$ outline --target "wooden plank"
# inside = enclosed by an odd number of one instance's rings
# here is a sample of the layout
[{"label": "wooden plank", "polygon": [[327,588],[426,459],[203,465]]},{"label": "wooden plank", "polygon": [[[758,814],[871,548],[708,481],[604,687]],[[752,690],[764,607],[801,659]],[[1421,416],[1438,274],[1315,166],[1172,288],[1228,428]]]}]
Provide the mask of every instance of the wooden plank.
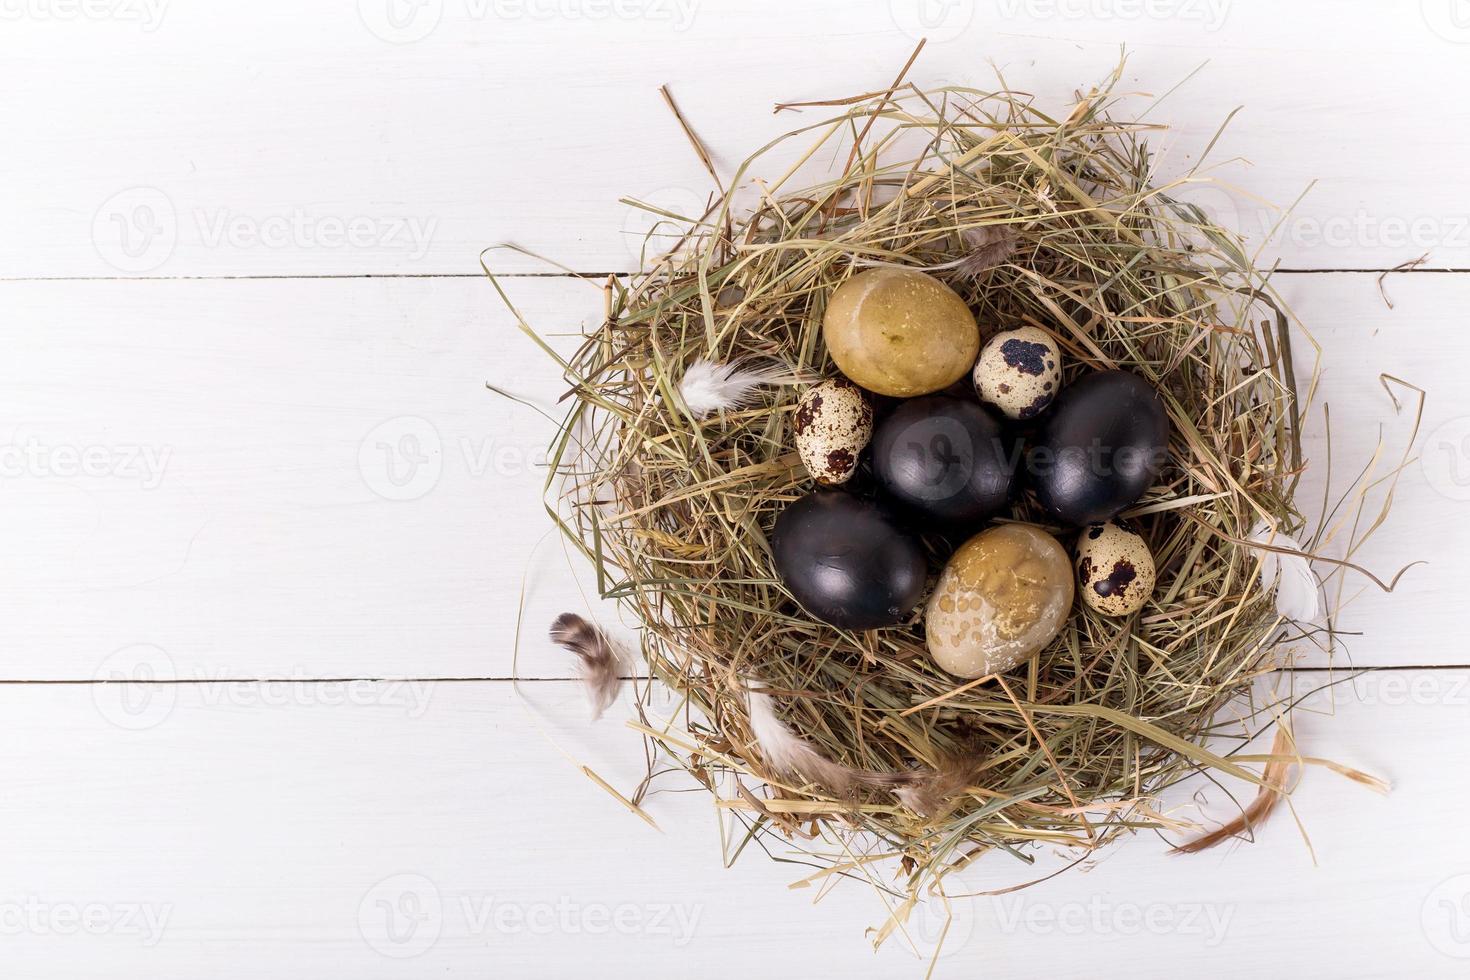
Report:
[{"label": "wooden plank", "polygon": [[[0,685],[6,799],[0,829],[11,844],[0,883],[6,974],[36,978],[290,975],[380,978],[438,975],[561,977],[644,963],[644,972],[728,976],[760,973],[776,961],[791,976],[921,976],[923,964],[897,936],[875,957],[862,931],[885,917],[873,892],[846,882],[813,907],[814,891],[787,888],[808,869],[770,862],[753,847],[730,871],[721,867],[715,816],[703,792],[655,794],[645,805],[661,830],[639,821],[578,770],[584,763],[623,792],[634,784],[643,755],[637,735],[622,727],[623,705],[592,727],[575,685],[553,684],[440,683],[415,695],[381,685],[352,692],[333,685],[132,688],[58,685]],[[1393,778],[1396,791],[1385,799],[1320,768],[1307,772],[1293,802],[1315,848],[1316,866],[1285,809],[1261,829],[1258,842],[1180,858],[1151,835],[1128,841],[1094,864],[1017,895],[955,899],[957,914],[937,976],[1221,975],[1315,975],[1329,951],[1351,937],[1353,976],[1455,976],[1466,953],[1462,918],[1470,844],[1442,826],[1461,798],[1454,780],[1470,678],[1463,670],[1383,674],[1327,713],[1299,713],[1302,749]],[[984,891],[1022,882],[1040,871],[995,854],[960,875],[966,887]],[[922,911],[912,919],[915,946],[930,951],[942,918]],[[115,719],[146,716],[155,724],[119,730]],[[1218,791],[1208,791],[1207,813],[1229,808]],[[1396,840],[1433,840],[1433,847],[1390,847]]]},{"label": "wooden plank", "polygon": [[[1238,190],[1196,192],[1201,204],[1262,240],[1285,206],[1318,182],[1265,257],[1299,268],[1388,268],[1427,252],[1434,266],[1470,268],[1470,229],[1459,162],[1470,128],[1470,109],[1436,94],[1465,90],[1470,67],[1449,0],[1420,4],[1198,0],[1105,3],[1074,0],[822,0],[728,4],[667,0],[574,4],[537,0],[363,0],[355,4],[303,5],[283,0],[188,5],[124,0],[108,4],[27,4],[0,35],[0,82],[8,93],[0,123],[14,137],[0,163],[0,274],[6,277],[472,273],[482,247],[514,241],[580,270],[629,270],[648,217],[617,203],[626,196],[683,212],[702,207],[710,181],[655,89],[668,82],[727,180],[746,153],[818,115],[771,114],[775,103],[838,97],[885,87],[922,35],[931,39],[911,78],[922,83],[994,86],[993,61],[1011,84],[1057,110],[1113,68],[1125,43],[1133,52],[1123,87],[1159,96],[1203,64],[1203,69],[1149,117],[1176,127],[1159,145],[1163,177],[1191,166],[1233,109],[1244,106],[1210,160],[1248,160],[1220,171]],[[776,177],[785,166],[779,155],[752,176]],[[511,272],[534,264],[505,254],[495,260]]]},{"label": "wooden plank", "polygon": [[[91,678],[113,651],[143,643],[163,648],[180,678],[567,676],[567,657],[547,650],[541,631],[563,609],[587,610],[593,583],[576,579],[542,509],[539,459],[553,426],[533,409],[488,393],[487,379],[555,414],[563,386],[549,362],[516,328],[482,279],[10,283],[2,285],[4,359],[0,359],[1,545],[15,560],[0,563],[0,678]],[[1384,418],[1390,447],[1408,436],[1376,378],[1383,370],[1433,391],[1425,423],[1427,462],[1407,468],[1391,522],[1358,558],[1381,576],[1413,560],[1429,559],[1388,598],[1370,588],[1350,606],[1342,627],[1366,633],[1349,644],[1356,663],[1368,665],[1464,664],[1458,617],[1441,584],[1470,577],[1470,530],[1463,519],[1470,462],[1456,436],[1467,417],[1458,374],[1470,351],[1462,323],[1470,276],[1405,274],[1385,283],[1398,308],[1385,307],[1373,275],[1283,276],[1283,289],[1327,350],[1322,400],[1331,405],[1337,485],[1369,462]],[[517,279],[506,286],[530,323],[550,333],[573,331],[602,311],[598,289],[567,279]],[[522,586],[529,646],[518,666],[512,661]],[[1319,510],[1320,466],[1301,491],[1304,510]],[[1306,448],[1314,464],[1327,461],[1319,418]]]},{"label": "wooden plank", "polygon": [[[180,676],[505,676],[511,673],[519,590],[565,565],[540,503],[550,425],[535,411],[486,391],[488,377],[550,412],[563,389],[556,370],[509,324],[485,280],[10,283],[4,416],[13,478],[0,482],[6,551],[27,559],[5,563],[5,604],[4,674],[13,677],[86,677],[116,648],[151,642],[169,652]],[[537,287],[550,306],[529,304],[541,321],[554,310],[573,328],[602,309],[598,290],[561,283]],[[577,592],[563,575],[553,604],[532,600],[528,613],[535,636]],[[72,456],[97,456],[96,475],[59,476]]]}]

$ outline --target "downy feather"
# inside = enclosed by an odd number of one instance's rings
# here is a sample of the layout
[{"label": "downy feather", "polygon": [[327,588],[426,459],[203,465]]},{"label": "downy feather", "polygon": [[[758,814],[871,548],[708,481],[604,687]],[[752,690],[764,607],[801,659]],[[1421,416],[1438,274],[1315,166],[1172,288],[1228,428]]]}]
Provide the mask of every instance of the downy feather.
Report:
[{"label": "downy feather", "polygon": [[575,613],[562,613],[552,624],[549,631],[550,639],[578,657],[580,674],[592,709],[592,717],[594,721],[616,700],[621,682],[621,669],[624,665],[624,656],[600,628]]},{"label": "downy feather", "polygon": [[751,729],[762,757],[770,768],[779,773],[800,778],[817,784],[840,796],[848,796],[863,782],[859,771],[829,759],[809,743],[795,735],[777,716],[773,697],[753,688],[748,691],[749,716]]},{"label": "downy feather", "polygon": [[693,416],[701,419],[717,411],[742,408],[751,402],[755,389],[763,385],[795,383],[796,379],[784,365],[776,363],[750,367],[742,367],[742,362],[720,363],[701,358],[694,361],[687,369],[679,385],[679,397]]},{"label": "downy feather", "polygon": [[1262,549],[1261,582],[1264,589],[1275,589],[1275,600],[1278,613],[1286,619],[1303,623],[1312,623],[1322,614],[1321,586],[1300,543],[1287,534],[1277,531],[1262,520],[1252,531],[1249,539],[1252,544],[1292,550],[1293,554]]},{"label": "downy feather", "polygon": [[863,788],[890,791],[905,805],[920,815],[932,816],[974,782],[979,764],[978,760],[957,759],[938,770],[923,768],[900,772],[882,773],[858,769],[831,760],[815,747],[792,732],[776,713],[774,699],[755,685],[748,692],[750,726],[762,758],[776,772],[802,779],[823,787],[836,796],[850,797]]},{"label": "downy feather", "polygon": [[962,233],[962,238],[970,251],[960,258],[932,265],[920,266],[869,259],[855,259],[853,265],[865,268],[881,267],[903,269],[915,269],[926,273],[954,272],[965,278],[976,279],[986,272],[1007,262],[1018,248],[1019,236],[1012,228],[997,226],[986,226],[980,228],[968,229]]}]

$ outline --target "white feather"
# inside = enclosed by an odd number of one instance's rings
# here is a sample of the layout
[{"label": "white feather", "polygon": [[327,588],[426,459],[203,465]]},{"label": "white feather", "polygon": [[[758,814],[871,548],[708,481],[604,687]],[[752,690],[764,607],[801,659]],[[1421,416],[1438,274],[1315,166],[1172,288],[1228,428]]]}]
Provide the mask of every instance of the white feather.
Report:
[{"label": "white feather", "polygon": [[748,368],[742,367],[740,362],[720,363],[700,358],[690,365],[679,385],[680,397],[692,415],[701,419],[716,411],[739,408],[749,404],[755,388],[771,384],[791,384],[796,380],[784,365],[774,364]]},{"label": "white feather", "polygon": [[1290,549],[1296,553],[1291,554],[1262,550],[1261,585],[1268,590],[1274,587],[1277,612],[1284,618],[1301,623],[1315,622],[1322,613],[1321,586],[1300,543],[1290,536],[1261,521],[1254,527],[1249,539],[1253,544]]},{"label": "white feather", "polygon": [[773,698],[763,692],[757,681],[747,690],[750,726],[763,759],[772,771],[797,777],[823,787],[835,795],[850,797],[863,788],[890,791],[905,805],[919,814],[930,815],[940,811],[950,799],[963,793],[977,779],[981,760],[974,758],[952,760],[938,770],[926,767],[891,773],[870,772],[838,763],[792,732],[777,716]]},{"label": "white feather", "polygon": [[758,747],[767,765],[777,772],[809,780],[839,794],[848,793],[858,781],[856,771],[829,759],[807,742],[795,735],[777,716],[772,697],[752,687],[748,692],[750,726]]}]

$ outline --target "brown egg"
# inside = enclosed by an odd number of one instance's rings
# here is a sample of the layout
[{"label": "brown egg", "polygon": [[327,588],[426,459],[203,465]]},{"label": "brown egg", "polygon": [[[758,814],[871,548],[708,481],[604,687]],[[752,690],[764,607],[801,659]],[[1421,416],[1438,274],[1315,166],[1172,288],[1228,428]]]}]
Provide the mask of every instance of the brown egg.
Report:
[{"label": "brown egg", "polygon": [[925,619],[927,646],[936,665],[958,677],[969,679],[1007,670],[1040,652],[1060,631],[1069,614],[1074,596],[1072,569],[1065,550],[1052,536],[1031,525],[998,525],[971,538],[950,558],[927,605]]},{"label": "brown egg", "polygon": [[960,296],[938,279],[917,270],[886,268],[871,269],[849,278],[830,296],[823,324],[824,340],[835,363],[845,376],[872,392],[899,397],[911,397],[939,391],[965,376],[974,365],[979,348],[979,332],[976,321]]},{"label": "brown egg", "polygon": [[1156,580],[1156,566],[1146,541],[1139,535],[1110,522],[1091,526],[1084,530],[1078,540],[1077,576],[1084,603],[1101,614],[1112,617],[1128,615],[1141,609],[1152,595]]}]

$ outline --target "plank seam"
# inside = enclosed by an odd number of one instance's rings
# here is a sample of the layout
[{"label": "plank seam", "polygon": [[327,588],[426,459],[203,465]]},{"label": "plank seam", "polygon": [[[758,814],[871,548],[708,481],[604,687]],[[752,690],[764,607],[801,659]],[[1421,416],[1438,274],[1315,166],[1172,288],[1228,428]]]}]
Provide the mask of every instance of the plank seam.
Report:
[{"label": "plank seam", "polygon": [[[314,678],[286,677],[253,677],[185,678],[117,681],[90,678],[68,679],[0,679],[0,686],[44,685],[59,686],[74,686],[120,684],[156,686],[211,686],[221,684],[246,684],[289,683],[306,685],[352,683],[556,683],[582,684],[577,677],[545,677],[471,676],[437,677],[414,676],[344,677]],[[1418,664],[1413,665],[1359,666],[1305,666],[1275,671],[1271,673],[1338,673],[1348,676],[1387,672],[1460,671],[1470,670],[1470,664]],[[654,679],[647,675],[623,675],[620,680],[648,682]]]},{"label": "plank seam", "polygon": [[[0,283],[78,282],[268,281],[357,280],[384,279],[402,280],[463,279],[485,279],[484,272],[445,273],[367,273],[299,274],[188,275],[168,276],[40,276],[0,277]],[[1272,274],[1297,275],[1354,274],[1367,275],[1457,275],[1470,274],[1470,267],[1405,268],[1280,268],[1272,270]],[[589,272],[502,273],[496,276],[501,279],[604,279],[610,276],[624,278],[637,274],[629,271],[593,271]]]}]

